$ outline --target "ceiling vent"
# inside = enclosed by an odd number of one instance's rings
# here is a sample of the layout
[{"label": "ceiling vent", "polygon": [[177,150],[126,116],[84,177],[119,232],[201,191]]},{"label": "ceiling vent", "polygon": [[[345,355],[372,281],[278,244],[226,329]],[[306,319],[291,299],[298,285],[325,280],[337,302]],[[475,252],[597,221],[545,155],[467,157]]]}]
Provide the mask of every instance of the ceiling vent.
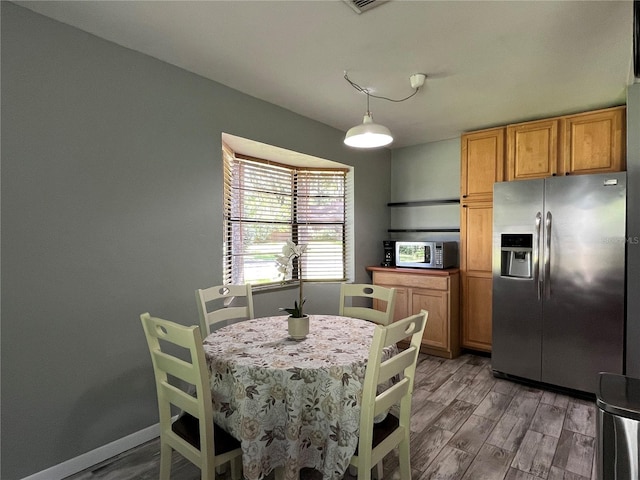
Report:
[{"label": "ceiling vent", "polygon": [[370,10],[389,1],[390,0],[342,0],[347,4],[357,13],[360,14]]}]

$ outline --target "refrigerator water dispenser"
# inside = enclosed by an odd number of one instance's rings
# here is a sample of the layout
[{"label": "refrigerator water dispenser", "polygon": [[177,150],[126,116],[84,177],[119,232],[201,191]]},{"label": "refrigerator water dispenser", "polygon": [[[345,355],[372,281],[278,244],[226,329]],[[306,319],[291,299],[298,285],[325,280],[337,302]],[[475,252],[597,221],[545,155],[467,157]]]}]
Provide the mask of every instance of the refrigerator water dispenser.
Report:
[{"label": "refrigerator water dispenser", "polygon": [[533,238],[532,234],[501,234],[501,275],[507,277],[532,278],[532,246]]}]

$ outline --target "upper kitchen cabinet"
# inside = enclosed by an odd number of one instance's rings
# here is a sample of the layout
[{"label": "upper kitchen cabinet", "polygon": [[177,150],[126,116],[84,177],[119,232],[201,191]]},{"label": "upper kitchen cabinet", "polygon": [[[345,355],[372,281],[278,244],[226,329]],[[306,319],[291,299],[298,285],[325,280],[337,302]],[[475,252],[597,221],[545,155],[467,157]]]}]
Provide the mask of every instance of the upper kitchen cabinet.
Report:
[{"label": "upper kitchen cabinet", "polygon": [[506,181],[549,177],[557,174],[561,175],[616,172],[625,170],[625,106],[529,122],[507,125]]},{"label": "upper kitchen cabinet", "polygon": [[507,181],[541,178],[556,175],[558,167],[558,142],[560,123],[559,119],[551,119],[511,125],[507,126],[507,168],[506,177]]},{"label": "upper kitchen cabinet", "polygon": [[622,106],[596,111],[561,117],[561,131],[562,147],[559,174],[576,174],[599,173],[623,171],[626,169],[625,154],[625,147],[626,137],[625,133],[626,115],[626,108]]},{"label": "upper kitchen cabinet", "polygon": [[461,144],[461,202],[491,200],[493,193],[493,183],[504,180],[504,150],[505,128],[494,128],[461,135]]}]

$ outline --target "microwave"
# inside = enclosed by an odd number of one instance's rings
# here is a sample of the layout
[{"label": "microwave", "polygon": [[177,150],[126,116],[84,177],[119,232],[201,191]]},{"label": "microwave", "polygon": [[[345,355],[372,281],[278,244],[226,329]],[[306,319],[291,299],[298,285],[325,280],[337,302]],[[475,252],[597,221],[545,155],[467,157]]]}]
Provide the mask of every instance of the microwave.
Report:
[{"label": "microwave", "polygon": [[428,268],[440,269],[456,267],[458,262],[458,246],[457,242],[451,241],[444,242],[440,241],[395,241],[395,267]]}]

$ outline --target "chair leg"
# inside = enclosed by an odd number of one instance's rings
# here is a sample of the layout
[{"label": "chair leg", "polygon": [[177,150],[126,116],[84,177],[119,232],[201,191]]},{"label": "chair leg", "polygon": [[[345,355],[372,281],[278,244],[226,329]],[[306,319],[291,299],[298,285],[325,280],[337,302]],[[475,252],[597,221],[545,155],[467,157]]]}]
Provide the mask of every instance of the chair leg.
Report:
[{"label": "chair leg", "polygon": [[398,452],[400,471],[400,478],[404,480],[411,480],[410,455],[409,439],[405,438],[398,446]]},{"label": "chair leg", "polygon": [[372,468],[366,468],[361,465],[357,466],[351,463],[348,468],[349,475],[356,476],[357,480],[372,480]]},{"label": "chair leg", "polygon": [[242,458],[241,456],[237,456],[230,461],[231,467],[231,479],[234,480],[239,480],[241,479],[242,471]]},{"label": "chair leg", "polygon": [[377,480],[382,480],[383,478],[383,462],[382,460],[376,464],[375,469],[374,478]]},{"label": "chair leg", "polygon": [[161,443],[160,452],[160,471],[159,480],[169,480],[170,478],[171,467],[172,455],[172,448],[168,445],[164,443]]},{"label": "chair leg", "polygon": [[359,468],[357,469],[358,471],[357,480],[371,480],[372,478],[372,469],[368,468]]}]

